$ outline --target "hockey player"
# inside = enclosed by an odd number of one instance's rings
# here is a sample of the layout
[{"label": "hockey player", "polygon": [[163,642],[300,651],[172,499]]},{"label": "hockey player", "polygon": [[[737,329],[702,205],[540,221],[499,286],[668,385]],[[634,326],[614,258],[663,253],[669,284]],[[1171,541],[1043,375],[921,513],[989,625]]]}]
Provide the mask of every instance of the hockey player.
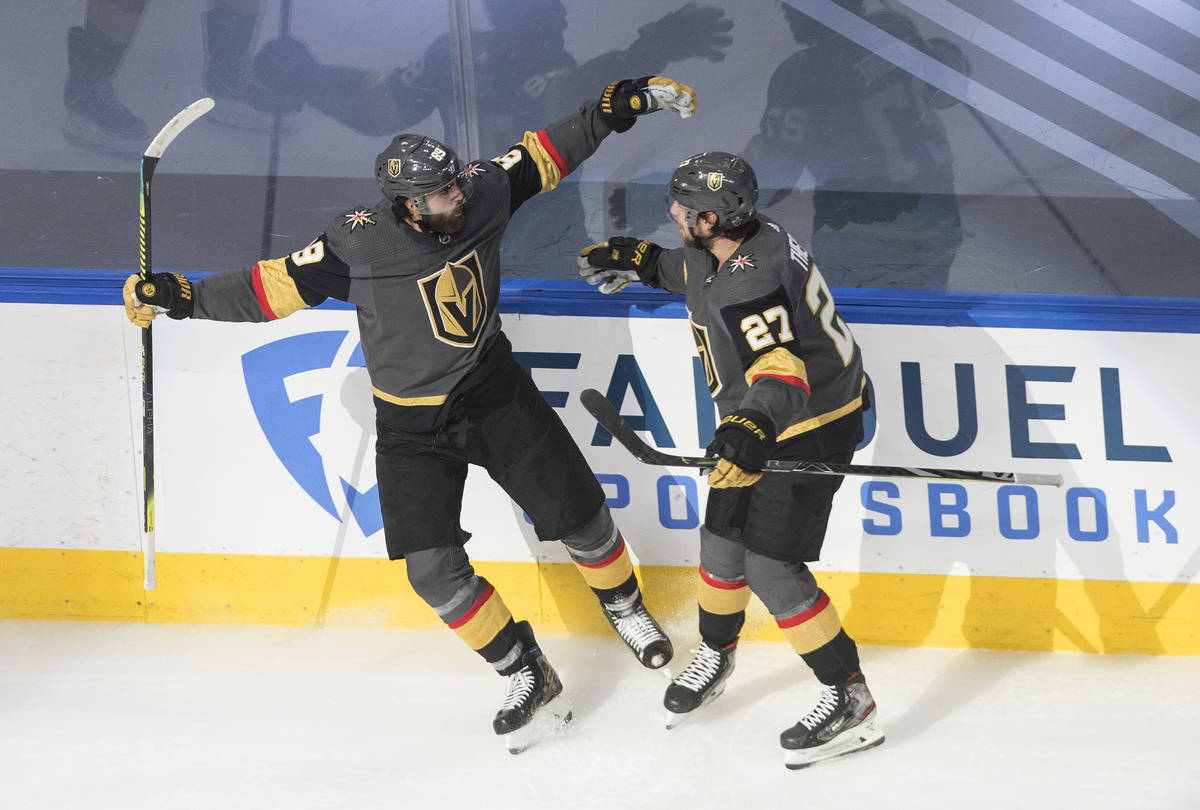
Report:
[{"label": "hockey player", "polygon": [[749,163],[732,154],[708,151],[681,162],[669,181],[670,215],[683,236],[684,247],[670,250],[636,238],[614,237],[581,251],[580,274],[609,294],[634,281],[686,295],[689,322],[721,419],[707,452],[721,459],[708,479],[710,488],[701,536],[698,590],[700,645],[691,662],[674,677],[663,698],[672,724],[722,693],[734,666],[737,645],[751,591],[766,605],[787,639],[823,686],[818,704],[780,737],[788,767],[796,768],[882,743],[883,735],[875,723],[875,703],[862,675],[856,645],[841,626],[837,612],[805,563],[818,559],[839,476],[759,473],[768,457],[848,463],[863,436],[864,376],[860,351],[809,253],[773,220],[756,214],[757,180]]},{"label": "hockey player", "polygon": [[[688,118],[697,107],[692,89],[660,76],[611,82],[598,101],[587,101],[576,113],[526,136],[498,159],[462,165],[452,149],[423,135],[399,134],[375,160],[375,175],[385,198],[374,206],[348,208],[308,245],[286,257],[261,260],[251,268],[209,276],[193,284],[180,274],[156,273],[144,280],[131,275],[123,287],[128,317],[146,327],[159,311],[173,318],[264,322],[334,298],[355,304],[377,415],[376,467],[386,545],[391,560],[405,559],[410,585],[467,644],[508,679],[508,692],[492,726],[514,752],[526,746],[530,720],[563,691],[558,677],[542,653],[527,621],[516,621],[493,586],[475,572],[463,547],[470,535],[458,524],[468,463],[483,467],[531,518],[539,540],[562,540],[616,632],[647,668],[662,668],[674,654],[669,640],[645,607],[625,542],[609,514],[602,489],[563,424],[516,361],[498,315],[500,241],[515,210],[535,194],[548,191],[592,153],[609,133],[629,130],[638,116],[665,108]],[[569,720],[566,708],[545,708],[542,718]]]}]

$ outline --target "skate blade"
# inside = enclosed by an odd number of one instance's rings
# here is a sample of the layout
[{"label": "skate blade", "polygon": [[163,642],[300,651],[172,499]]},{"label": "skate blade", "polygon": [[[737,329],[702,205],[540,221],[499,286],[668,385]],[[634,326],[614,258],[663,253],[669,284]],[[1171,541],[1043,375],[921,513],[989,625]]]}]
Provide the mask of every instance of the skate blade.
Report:
[{"label": "skate blade", "polygon": [[564,693],[559,695],[544,706],[537,712],[528,724],[503,736],[508,751],[512,754],[519,754],[541,741],[554,736],[565,730],[573,718],[572,708]]},{"label": "skate blade", "polygon": [[696,708],[689,712],[681,713],[676,713],[666,709],[665,726],[668,730],[679,727],[698,714],[700,709],[722,695],[726,687],[726,682],[722,681]]},{"label": "skate blade", "polygon": [[828,744],[811,748],[795,750],[785,750],[784,764],[788,769],[795,770],[806,768],[818,763],[844,756],[881,745],[885,739],[884,733],[872,719],[844,732]]}]

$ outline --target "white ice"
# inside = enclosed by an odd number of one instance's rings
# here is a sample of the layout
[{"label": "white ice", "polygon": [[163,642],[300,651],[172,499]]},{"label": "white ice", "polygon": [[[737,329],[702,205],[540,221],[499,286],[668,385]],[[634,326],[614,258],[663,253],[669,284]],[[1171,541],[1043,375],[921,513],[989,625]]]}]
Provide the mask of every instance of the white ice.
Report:
[{"label": "white ice", "polygon": [[[802,771],[785,770],[777,738],[816,698],[815,681],[787,646],[771,642],[744,643],[727,692],[690,724],[668,731],[663,726],[664,675],[642,669],[615,638],[581,638],[544,634],[540,642],[573,696],[576,720],[569,731],[514,757],[491,732],[490,719],[503,698],[503,681],[448,632],[0,621],[0,808],[33,808],[206,808],[496,808],[644,808],[688,810],[750,808],[1070,808],[1135,810],[1200,807],[1200,658],[867,647],[860,650],[887,736],[884,746]],[[694,640],[676,633],[676,668],[685,665]]]}]

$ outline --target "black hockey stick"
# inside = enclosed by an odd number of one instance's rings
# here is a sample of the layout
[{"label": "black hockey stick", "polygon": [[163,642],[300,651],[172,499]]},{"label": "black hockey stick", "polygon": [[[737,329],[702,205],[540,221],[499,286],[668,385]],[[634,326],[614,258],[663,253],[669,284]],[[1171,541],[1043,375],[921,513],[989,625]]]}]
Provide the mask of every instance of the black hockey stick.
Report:
[{"label": "black hockey stick", "polygon": [[[153,372],[152,328],[148,324],[142,331],[143,454],[144,490],[144,589],[148,591],[156,588],[155,559],[154,460]],[[144,279],[151,273],[151,182],[156,167],[167,147],[182,130],[214,107],[212,98],[202,98],[177,113],[159,132],[151,142],[142,156],[140,165],[139,228],[139,276]]]},{"label": "black hockey stick", "polygon": [[[763,472],[942,479],[1061,486],[1063,480],[1060,474],[1049,474],[973,471],[929,468],[844,464],[771,459],[766,462]],[[584,406],[600,425],[606,429],[639,461],[652,465],[714,468],[720,459],[715,458],[669,455],[651,447],[643,441],[620,415],[615,407],[599,391],[588,389],[581,393],[581,400]]]}]

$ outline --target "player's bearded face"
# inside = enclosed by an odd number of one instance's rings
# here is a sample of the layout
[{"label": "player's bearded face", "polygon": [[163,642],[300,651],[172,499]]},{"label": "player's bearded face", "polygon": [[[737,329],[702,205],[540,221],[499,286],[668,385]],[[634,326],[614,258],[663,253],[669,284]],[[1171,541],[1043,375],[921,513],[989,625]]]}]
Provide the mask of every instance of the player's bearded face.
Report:
[{"label": "player's bearded face", "polygon": [[444,188],[426,195],[424,202],[427,212],[422,215],[422,220],[427,227],[440,233],[453,234],[461,230],[465,223],[465,211],[466,195],[459,182],[453,181]]}]

